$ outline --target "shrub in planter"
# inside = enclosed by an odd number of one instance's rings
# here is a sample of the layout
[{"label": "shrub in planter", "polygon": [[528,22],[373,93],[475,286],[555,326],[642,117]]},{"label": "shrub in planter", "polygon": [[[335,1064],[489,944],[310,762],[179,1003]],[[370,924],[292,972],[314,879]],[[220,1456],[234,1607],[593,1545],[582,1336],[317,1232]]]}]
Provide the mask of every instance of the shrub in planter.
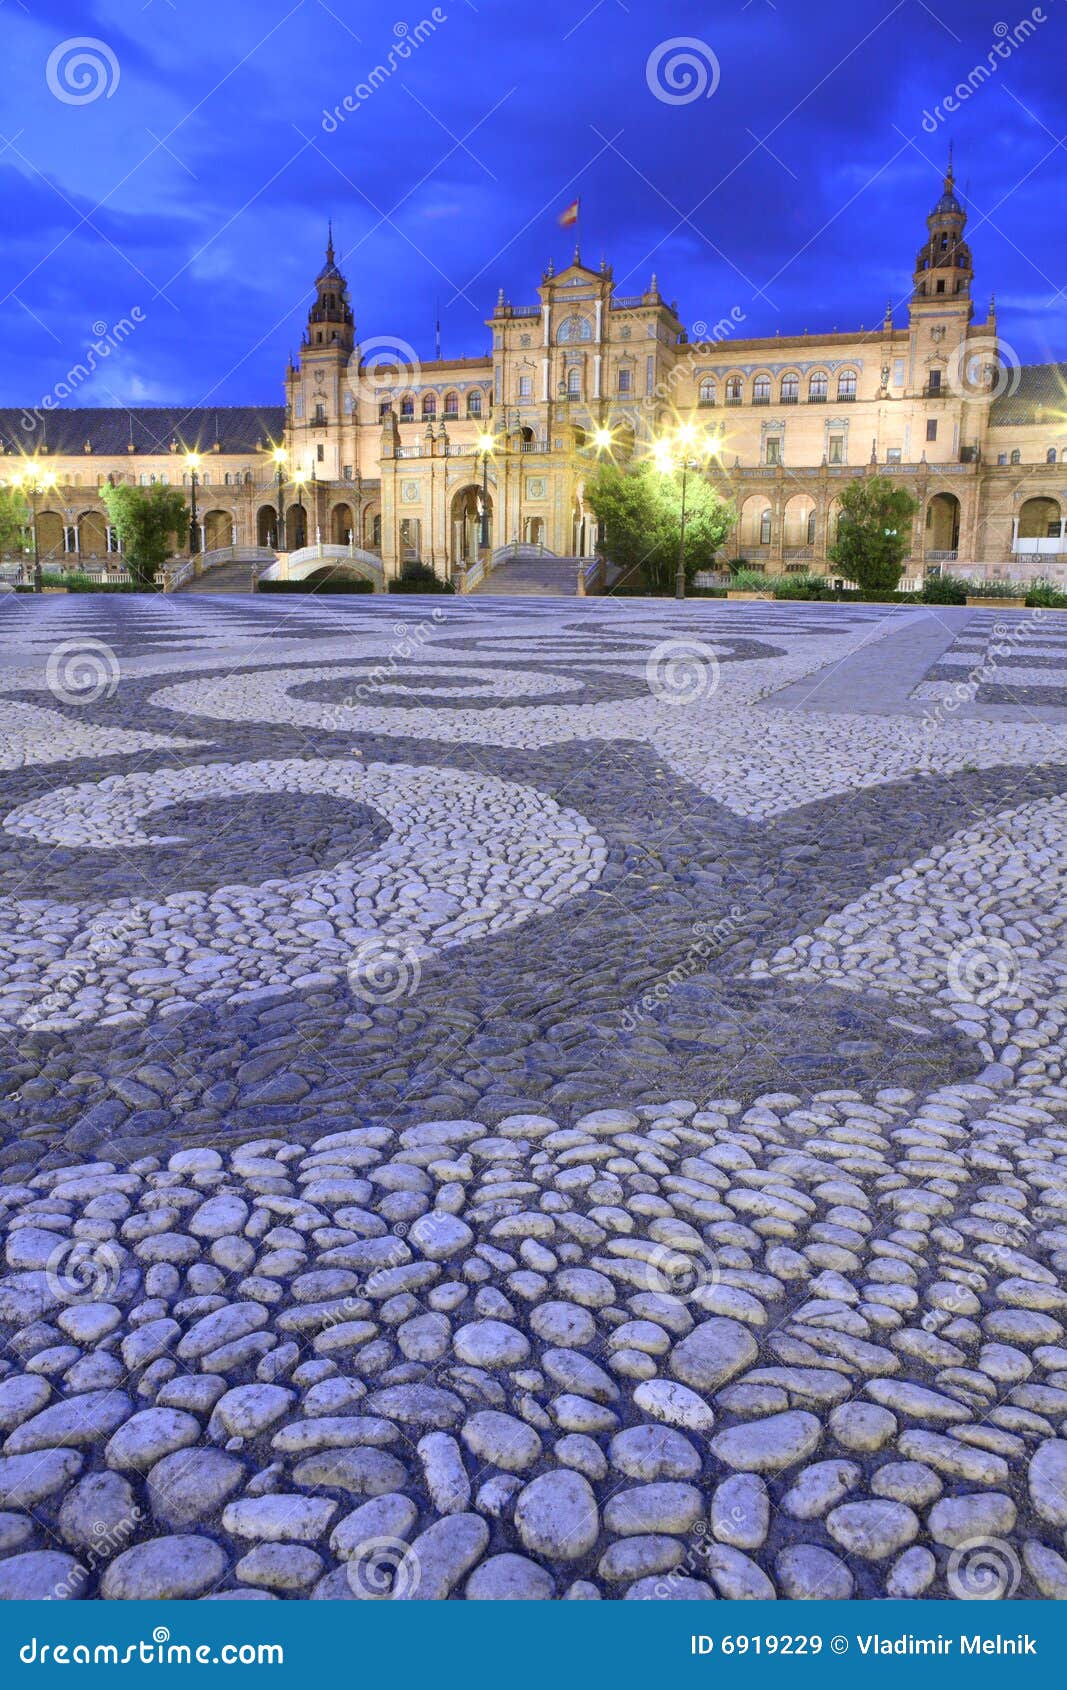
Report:
[{"label": "shrub in planter", "polygon": [[928,604],[955,605],[965,604],[967,596],[971,589],[970,583],[948,573],[937,576],[927,576],[919,595],[921,601]]},{"label": "shrub in planter", "polygon": [[444,582],[429,565],[419,562],[408,562],[403,565],[400,578],[389,582],[388,587],[389,593],[452,594],[455,590],[451,582]]},{"label": "shrub in planter", "polygon": [[1041,608],[1060,609],[1067,608],[1067,595],[1050,582],[1040,581],[1032,584],[1026,594],[1026,607],[1031,608]]}]

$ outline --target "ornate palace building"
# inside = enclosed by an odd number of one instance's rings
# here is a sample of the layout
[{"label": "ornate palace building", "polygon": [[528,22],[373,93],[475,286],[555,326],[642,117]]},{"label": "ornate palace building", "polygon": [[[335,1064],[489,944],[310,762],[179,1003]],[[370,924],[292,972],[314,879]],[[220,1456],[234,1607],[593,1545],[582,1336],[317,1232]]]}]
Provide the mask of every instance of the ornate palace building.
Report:
[{"label": "ornate palace building", "polygon": [[642,294],[619,296],[607,265],[546,270],[532,303],[514,305],[501,293],[488,323],[492,347],[483,358],[419,361],[403,341],[378,337],[361,345],[349,290],[330,241],[299,352],[285,373],[285,406],[262,408],[0,411],[1,475],[28,453],[38,453],[57,482],[39,498],[41,554],[84,563],[114,556],[99,484],[112,481],[189,483],[186,452],[200,453],[197,496],[200,551],[257,545],[291,552],[316,541],[380,557],[387,577],[415,558],[447,577],[479,556],[484,498],[490,546],[536,545],[563,556],[590,556],[598,535],[584,490],[599,450],[626,462],[684,419],[698,424],[711,481],[736,506],[737,524],[723,551],[773,570],[824,569],[843,481],[876,471],[900,477],[919,500],[908,577],[936,562],[981,574],[1036,573],[1061,578],[1067,567],[1067,363],[1019,367],[1001,341],[994,306],[976,316],[972,257],[950,167],[917,254],[904,322],[889,308],[877,326],[823,335],[740,339],[741,313],[688,330],[653,278]]}]

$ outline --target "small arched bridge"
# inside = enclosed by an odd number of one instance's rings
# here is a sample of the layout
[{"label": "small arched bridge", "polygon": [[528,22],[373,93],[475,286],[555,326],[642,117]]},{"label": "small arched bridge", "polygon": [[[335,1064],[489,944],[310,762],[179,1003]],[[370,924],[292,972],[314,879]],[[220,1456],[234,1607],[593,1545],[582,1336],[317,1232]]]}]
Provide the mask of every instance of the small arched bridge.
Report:
[{"label": "small arched bridge", "polygon": [[164,567],[164,591],[203,594],[240,594],[254,592],[258,581],[305,581],[319,573],[369,580],[375,592],[385,591],[385,579],[381,560],[374,554],[351,546],[316,544],[288,553],[277,553],[270,547],[234,546],[219,548],[191,558],[177,559]]}]

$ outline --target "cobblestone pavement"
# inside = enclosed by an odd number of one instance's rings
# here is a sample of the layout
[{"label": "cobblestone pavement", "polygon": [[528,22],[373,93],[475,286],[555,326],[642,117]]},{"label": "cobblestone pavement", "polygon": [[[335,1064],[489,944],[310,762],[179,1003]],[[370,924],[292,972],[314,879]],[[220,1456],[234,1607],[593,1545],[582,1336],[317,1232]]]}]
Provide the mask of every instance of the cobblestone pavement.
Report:
[{"label": "cobblestone pavement", "polygon": [[1067,1085],[1066,1081],[1067,637],[1054,613],[697,602],[19,598],[0,599],[0,1230],[0,1597],[400,1598],[1067,1597]]}]

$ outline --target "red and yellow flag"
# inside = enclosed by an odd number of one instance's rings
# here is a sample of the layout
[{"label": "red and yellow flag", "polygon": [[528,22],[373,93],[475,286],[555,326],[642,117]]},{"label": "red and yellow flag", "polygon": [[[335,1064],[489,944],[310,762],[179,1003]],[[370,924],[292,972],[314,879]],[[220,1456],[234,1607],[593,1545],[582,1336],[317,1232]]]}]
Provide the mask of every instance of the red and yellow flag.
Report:
[{"label": "red and yellow flag", "polygon": [[560,215],[559,220],[560,226],[565,228],[574,226],[578,220],[581,200],[577,198],[566,207]]}]

